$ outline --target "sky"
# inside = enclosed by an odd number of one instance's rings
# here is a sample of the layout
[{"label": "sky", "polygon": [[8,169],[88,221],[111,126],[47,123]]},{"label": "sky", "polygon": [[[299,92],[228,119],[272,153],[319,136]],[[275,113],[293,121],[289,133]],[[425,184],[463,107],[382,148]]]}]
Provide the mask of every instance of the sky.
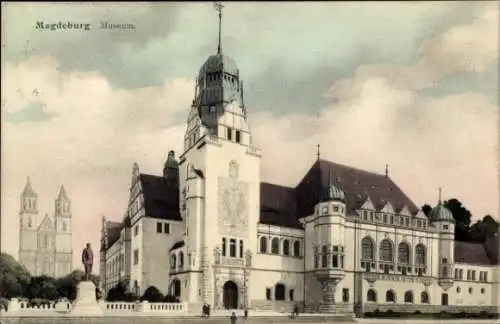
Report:
[{"label": "sky", "polygon": [[[244,84],[249,123],[256,143],[263,151],[261,180],[294,187],[316,159],[317,143],[322,158],[381,174],[389,164],[389,175],[418,206],[437,203],[439,186],[443,188],[443,199],[457,198],[471,211],[476,221],[486,215],[499,216],[498,150],[499,76],[499,4],[495,2],[311,2],[277,3],[235,2],[225,3],[222,28],[222,52],[237,61]],[[137,162],[141,172],[160,175],[169,149],[181,153],[188,112],[194,93],[194,80],[202,63],[217,50],[217,14],[210,2],[121,4],[15,3],[2,2],[1,133],[1,250],[18,257],[20,194],[29,175],[34,190],[38,193],[40,213],[53,215],[55,197],[62,183],[72,201],[73,224],[74,268],[80,268],[80,252],[87,241],[98,250],[102,217],[119,222],[126,210],[133,163]],[[42,30],[34,28],[38,20],[47,23],[70,22],[91,24],[90,30]],[[135,25],[135,30],[105,30],[99,28],[102,21]]]}]

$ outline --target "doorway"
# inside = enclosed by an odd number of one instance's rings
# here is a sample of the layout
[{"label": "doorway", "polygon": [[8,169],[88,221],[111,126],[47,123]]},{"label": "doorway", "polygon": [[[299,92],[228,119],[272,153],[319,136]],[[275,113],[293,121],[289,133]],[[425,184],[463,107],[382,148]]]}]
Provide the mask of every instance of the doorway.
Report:
[{"label": "doorway", "polygon": [[226,309],[237,309],[238,307],[238,287],[235,282],[231,281],[227,281],[223,286],[223,304]]},{"label": "doorway", "polygon": [[441,303],[443,306],[447,306],[448,304],[448,295],[447,293],[443,293],[441,296]]}]

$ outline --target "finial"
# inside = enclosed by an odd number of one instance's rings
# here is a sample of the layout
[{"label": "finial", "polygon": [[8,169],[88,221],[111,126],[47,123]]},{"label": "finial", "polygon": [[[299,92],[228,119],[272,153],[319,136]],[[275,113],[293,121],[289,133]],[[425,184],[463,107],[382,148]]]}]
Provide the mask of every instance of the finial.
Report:
[{"label": "finial", "polygon": [[442,189],[443,188],[439,187],[439,192],[438,196],[439,194],[438,199],[438,204],[441,205],[442,203]]},{"label": "finial", "polygon": [[221,3],[221,1],[215,1],[214,3],[214,7],[218,13],[219,20],[218,33],[218,45],[217,54],[221,54],[221,33],[222,15],[222,8],[224,8],[224,7]]},{"label": "finial", "polygon": [[319,161],[320,157],[320,144],[317,144],[317,158]]},{"label": "finial", "polygon": [[385,176],[388,177],[389,173],[389,168],[387,163],[385,166]]}]

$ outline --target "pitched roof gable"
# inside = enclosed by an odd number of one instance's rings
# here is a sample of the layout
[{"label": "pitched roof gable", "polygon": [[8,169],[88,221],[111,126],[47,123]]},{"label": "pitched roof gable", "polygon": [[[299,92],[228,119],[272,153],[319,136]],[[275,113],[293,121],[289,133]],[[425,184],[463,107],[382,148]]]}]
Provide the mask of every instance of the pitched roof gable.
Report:
[{"label": "pitched roof gable", "polygon": [[492,263],[486,252],[486,251],[483,245],[479,243],[471,243],[467,242],[455,241],[454,244],[454,261],[457,263],[461,263],[481,265],[491,265]]},{"label": "pitched roof gable", "polygon": [[144,199],[145,216],[156,218],[180,221],[182,220],[179,208],[179,189],[177,181],[170,181],[164,177],[146,174],[141,173],[139,177],[141,182],[142,192]]},{"label": "pitched roof gable", "polygon": [[107,248],[111,247],[120,237],[121,234],[122,224],[123,223],[119,222],[106,221],[105,226],[106,233],[107,237]]}]

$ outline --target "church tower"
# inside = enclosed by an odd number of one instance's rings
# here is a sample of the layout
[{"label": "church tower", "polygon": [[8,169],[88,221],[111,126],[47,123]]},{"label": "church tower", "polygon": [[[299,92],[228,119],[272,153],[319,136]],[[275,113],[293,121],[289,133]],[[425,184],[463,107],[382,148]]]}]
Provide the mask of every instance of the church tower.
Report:
[{"label": "church tower", "polygon": [[[216,308],[222,308],[222,297],[223,287],[228,284],[237,292],[241,305],[248,294],[245,291],[252,280],[245,273],[250,265],[251,256],[257,247],[256,235],[260,209],[260,150],[253,146],[252,137],[247,121],[247,113],[243,93],[243,84],[238,67],[233,59],[223,54],[220,39],[222,15],[222,6],[219,2],[216,6],[219,16],[219,41],[217,54],[209,56],[198,72],[195,94],[188,118],[184,144],[184,151],[180,158],[179,167],[179,181],[181,214],[185,223],[185,242],[192,272],[189,277],[189,295],[187,302],[207,302]],[[228,276],[230,266],[233,273]]]},{"label": "church tower", "polygon": [[19,253],[19,260],[22,265],[23,263],[30,273],[36,273],[36,261],[37,239],[38,214],[37,203],[37,195],[34,191],[31,184],[30,178],[28,176],[24,189],[21,194],[20,199],[20,230]]},{"label": "church tower", "polygon": [[72,225],[71,202],[63,185],[61,186],[56,199],[55,200],[55,211],[54,215],[56,234],[55,232],[56,245],[55,243],[56,249],[56,265],[55,273],[57,277],[64,276],[71,272],[72,256],[73,249],[72,248]]}]

